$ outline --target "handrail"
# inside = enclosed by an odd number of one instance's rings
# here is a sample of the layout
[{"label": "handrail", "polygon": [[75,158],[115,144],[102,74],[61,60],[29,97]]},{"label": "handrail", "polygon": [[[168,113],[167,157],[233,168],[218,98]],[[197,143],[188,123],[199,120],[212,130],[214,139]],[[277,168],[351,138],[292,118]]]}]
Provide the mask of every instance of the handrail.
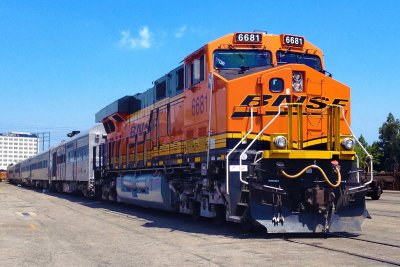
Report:
[{"label": "handrail", "polygon": [[284,189],[276,187],[271,186],[263,185],[264,188],[268,188],[274,190],[280,191],[284,193],[285,193]]},{"label": "handrail", "polygon": [[[251,106],[250,111],[251,111],[250,124],[251,124],[250,129],[234,147],[227,155],[226,158],[226,192],[229,196],[229,158],[230,156],[236,149],[247,137],[253,130],[253,109]],[[241,174],[241,169],[240,172]]]},{"label": "handrail", "polygon": [[335,106],[340,108],[341,109],[343,118],[351,134],[354,138],[356,142],[363,150],[366,154],[367,156],[370,160],[370,176],[371,176],[370,180],[366,183],[360,186],[355,187],[347,189],[350,191],[350,190],[354,190],[365,187],[371,183],[372,183],[373,179],[373,156],[369,154],[367,150],[364,147],[359,141],[356,137],[351,128],[347,120],[346,119],[344,111],[344,107],[340,105],[336,105],[332,104],[331,106]]},{"label": "handrail", "polygon": [[210,91],[209,102],[209,106],[208,125],[208,130],[207,155],[206,169],[208,170],[209,166],[210,156],[210,147],[211,129],[211,119],[212,107],[213,89],[213,84],[212,80],[210,85],[210,80],[213,79],[212,73],[210,73],[209,80],[209,87]]},{"label": "handrail", "polygon": [[[249,183],[242,179],[242,156],[243,158],[245,154],[250,148],[254,143],[263,133],[275,120],[280,114],[281,112],[281,106],[287,106],[290,104],[286,103],[281,103],[278,108],[278,112],[271,120],[257,135],[252,141],[241,154],[239,160],[239,177],[241,182],[247,185]],[[279,190],[278,187],[277,190]]]},{"label": "handrail", "polygon": [[[357,169],[359,169],[359,158],[357,154],[355,154],[356,159]],[[357,173],[357,183],[361,182],[360,181],[360,176],[358,171]]]},{"label": "handrail", "polygon": [[[248,182],[243,180],[242,175],[242,161],[245,157],[246,153],[250,148],[258,139],[263,133],[278,117],[281,113],[281,107],[285,106],[287,107],[294,103],[281,103],[278,108],[278,112],[264,128],[263,128],[243,151],[240,155],[239,160],[239,177],[241,182],[247,185],[249,184]],[[335,105],[333,104],[329,106],[335,106],[340,108],[342,112],[343,119],[347,126],[351,134],[356,142],[362,149],[370,160],[370,180],[363,185],[347,189],[350,191],[359,189],[364,187],[372,183],[373,179],[373,158],[359,141],[352,130],[345,116],[344,107],[340,105]],[[228,153],[227,158],[227,171],[226,169],[227,175],[227,192],[229,195],[229,157],[233,152],[248,135],[252,131],[253,125],[253,111],[251,108],[251,129],[232,150]],[[272,189],[281,191],[283,189],[275,187],[267,186],[267,187]]]},{"label": "handrail", "polygon": [[[253,164],[256,164],[263,158],[264,152],[262,149],[261,151],[259,151],[256,153],[255,158]],[[262,156],[258,159],[257,157],[260,153],[261,155]]]}]

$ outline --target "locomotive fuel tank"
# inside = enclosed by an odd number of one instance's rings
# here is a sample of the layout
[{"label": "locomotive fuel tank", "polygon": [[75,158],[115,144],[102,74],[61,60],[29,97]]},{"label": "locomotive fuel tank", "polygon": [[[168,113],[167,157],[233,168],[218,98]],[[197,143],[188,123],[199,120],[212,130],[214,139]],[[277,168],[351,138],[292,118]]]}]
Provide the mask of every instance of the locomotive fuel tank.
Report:
[{"label": "locomotive fuel tank", "polygon": [[153,173],[145,173],[127,174],[118,176],[116,180],[117,200],[121,202],[134,204],[146,207],[156,208],[166,210],[173,210],[171,199],[173,193],[169,187],[168,183],[165,176],[158,172]]}]

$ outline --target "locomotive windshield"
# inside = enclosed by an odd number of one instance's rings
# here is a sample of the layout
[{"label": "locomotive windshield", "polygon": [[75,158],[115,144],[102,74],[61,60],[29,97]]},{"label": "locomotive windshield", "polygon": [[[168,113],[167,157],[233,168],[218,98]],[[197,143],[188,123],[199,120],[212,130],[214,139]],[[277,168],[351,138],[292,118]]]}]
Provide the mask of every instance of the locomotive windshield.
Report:
[{"label": "locomotive windshield", "polygon": [[254,50],[243,50],[235,49],[233,50],[218,50],[214,52],[214,68],[219,71],[222,76],[228,80],[237,78],[241,76],[247,75],[264,69],[272,67],[271,52],[263,50],[264,51]]},{"label": "locomotive windshield", "polygon": [[214,53],[214,68],[219,70],[228,69],[236,69],[244,71],[248,70],[251,68],[259,67],[268,66],[272,64],[271,59],[271,54],[269,51],[247,50],[219,50]]},{"label": "locomotive windshield", "polygon": [[285,51],[287,52],[279,51],[277,53],[277,58],[278,64],[287,64],[291,63],[304,64],[318,71],[322,71],[322,66],[320,58],[317,56],[306,54],[296,53]]}]

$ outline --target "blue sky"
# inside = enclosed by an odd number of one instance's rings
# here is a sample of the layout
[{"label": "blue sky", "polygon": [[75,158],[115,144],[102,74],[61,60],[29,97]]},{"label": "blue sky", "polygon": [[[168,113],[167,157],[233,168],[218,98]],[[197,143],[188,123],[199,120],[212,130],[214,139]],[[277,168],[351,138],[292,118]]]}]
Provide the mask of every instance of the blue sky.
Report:
[{"label": "blue sky", "polygon": [[356,135],[364,134],[369,144],[378,139],[378,130],[390,111],[400,120],[400,78],[399,71],[400,55],[398,51],[400,44],[399,1],[215,1],[166,1],[46,0],[1,0],[0,5],[0,132],[16,131],[35,132],[51,131],[52,145],[64,138],[65,134],[72,130],[85,130],[94,124],[94,114],[109,103],[125,95],[132,95],[150,87],[152,82],[177,66],[184,57],[207,42],[231,32],[261,30],[276,34],[283,33],[301,35],[324,51],[326,68],[339,81],[350,86],[352,90],[352,127]]}]

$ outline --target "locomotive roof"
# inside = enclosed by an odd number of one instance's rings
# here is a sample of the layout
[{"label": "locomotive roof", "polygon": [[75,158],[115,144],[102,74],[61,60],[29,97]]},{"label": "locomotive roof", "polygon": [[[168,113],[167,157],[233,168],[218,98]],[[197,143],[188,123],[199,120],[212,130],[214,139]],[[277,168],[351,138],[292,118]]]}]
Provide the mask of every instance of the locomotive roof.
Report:
[{"label": "locomotive roof", "polygon": [[136,108],[138,100],[135,96],[125,96],[108,105],[95,114],[95,122],[97,123],[101,123],[103,119],[111,114],[118,113],[124,113],[129,114],[135,111],[134,109]]}]

